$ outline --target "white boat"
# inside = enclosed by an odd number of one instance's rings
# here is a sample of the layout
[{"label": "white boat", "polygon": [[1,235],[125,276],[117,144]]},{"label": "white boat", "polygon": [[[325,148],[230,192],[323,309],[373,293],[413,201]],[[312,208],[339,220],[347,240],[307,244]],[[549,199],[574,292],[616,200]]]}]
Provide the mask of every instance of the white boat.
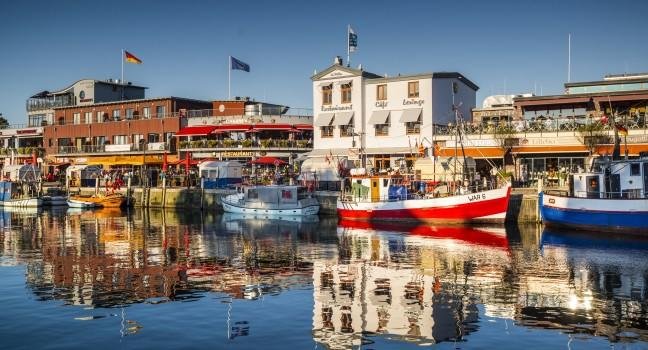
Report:
[{"label": "white boat", "polygon": [[221,200],[224,211],[231,213],[272,215],[291,216],[314,215],[318,214],[320,207],[318,200],[311,195],[305,188],[296,186],[269,185],[271,186],[251,186],[242,188],[242,192],[226,196]]},{"label": "white boat", "polygon": [[42,199],[40,197],[36,196],[37,192],[36,184],[33,182],[24,182],[0,181],[0,205],[7,207],[41,207],[43,203]]},{"label": "white boat", "polygon": [[80,200],[72,198],[68,198],[67,201],[67,205],[71,208],[93,208],[98,206],[97,203]]}]

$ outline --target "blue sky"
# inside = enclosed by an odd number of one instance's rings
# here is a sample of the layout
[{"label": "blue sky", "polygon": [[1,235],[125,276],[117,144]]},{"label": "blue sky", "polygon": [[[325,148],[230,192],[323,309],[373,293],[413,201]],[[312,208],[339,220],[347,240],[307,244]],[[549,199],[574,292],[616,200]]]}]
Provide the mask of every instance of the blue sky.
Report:
[{"label": "blue sky", "polygon": [[561,93],[567,77],[567,35],[572,34],[572,81],[598,80],[605,74],[648,71],[648,21],[648,2],[642,1],[427,1],[153,1],[4,1],[0,3],[0,112],[12,123],[26,123],[25,100],[36,92],[63,88],[81,78],[120,78],[121,49],[125,48],[143,60],[143,65],[126,65],[126,80],[149,87],[147,97],[176,96],[208,100],[227,98],[227,57],[232,55],[249,64],[252,72],[233,71],[232,76],[232,94],[290,106],[312,108],[310,77],[315,69],[322,70],[330,65],[335,55],[346,56],[346,25],[350,23],[358,35],[358,52],[352,56],[352,67],[361,64],[368,71],[388,75],[441,71],[459,71],[479,86],[477,104],[490,94],[533,92],[547,94]]}]

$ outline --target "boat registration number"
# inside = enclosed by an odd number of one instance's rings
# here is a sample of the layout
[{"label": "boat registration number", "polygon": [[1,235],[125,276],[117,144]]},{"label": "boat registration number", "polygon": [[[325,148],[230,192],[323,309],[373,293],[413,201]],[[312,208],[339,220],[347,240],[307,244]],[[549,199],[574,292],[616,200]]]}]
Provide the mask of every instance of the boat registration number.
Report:
[{"label": "boat registration number", "polygon": [[472,201],[485,200],[486,198],[486,194],[484,193],[479,193],[475,194],[472,194],[468,196],[468,199],[471,203]]}]

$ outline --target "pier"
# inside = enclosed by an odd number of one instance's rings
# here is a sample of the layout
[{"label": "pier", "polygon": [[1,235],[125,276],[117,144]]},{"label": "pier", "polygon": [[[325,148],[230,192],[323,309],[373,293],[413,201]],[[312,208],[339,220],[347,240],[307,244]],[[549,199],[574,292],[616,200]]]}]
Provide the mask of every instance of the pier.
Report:
[{"label": "pier", "polygon": [[[125,195],[130,194],[133,206],[149,208],[188,208],[222,212],[221,198],[237,192],[232,189],[210,189],[170,187],[166,188],[160,187],[149,188],[141,187],[134,187],[130,189],[122,189],[117,191]],[[539,222],[538,205],[538,197],[536,189],[522,188],[513,188],[511,195],[507,215],[507,222],[530,223]],[[336,215],[336,202],[340,192],[334,191],[316,191],[315,195],[320,203],[320,215]],[[74,190],[79,193],[90,195],[95,193],[95,187],[82,187]]]}]

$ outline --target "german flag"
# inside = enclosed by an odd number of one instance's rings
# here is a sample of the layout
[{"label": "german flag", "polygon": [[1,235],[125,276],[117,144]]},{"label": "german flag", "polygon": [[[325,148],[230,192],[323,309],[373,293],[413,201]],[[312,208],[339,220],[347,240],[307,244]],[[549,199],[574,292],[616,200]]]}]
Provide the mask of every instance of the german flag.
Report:
[{"label": "german flag", "polygon": [[623,136],[627,136],[628,134],[628,130],[623,125],[617,124],[615,126],[619,134]]},{"label": "german flag", "polygon": [[138,64],[142,64],[142,60],[141,60],[134,55],[127,51],[124,51],[125,55],[125,58],[126,62],[131,63]]}]

